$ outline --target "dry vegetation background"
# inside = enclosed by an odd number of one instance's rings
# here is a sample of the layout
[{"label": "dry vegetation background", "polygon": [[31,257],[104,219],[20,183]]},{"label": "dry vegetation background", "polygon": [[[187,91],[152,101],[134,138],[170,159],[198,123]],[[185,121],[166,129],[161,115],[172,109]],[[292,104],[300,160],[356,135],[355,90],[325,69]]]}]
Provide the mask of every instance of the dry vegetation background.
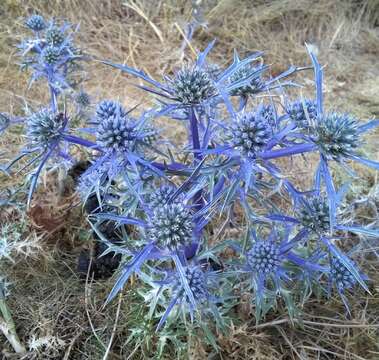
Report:
[{"label": "dry vegetation background", "polygon": [[[84,282],[77,276],[76,263],[80,249],[89,242],[88,227],[72,192],[62,199],[55,196],[54,181],[49,178],[38,193],[32,210],[25,218],[12,208],[0,209],[0,226],[11,223],[25,236],[38,237],[43,251],[9,268],[12,291],[9,301],[21,337],[30,349],[27,359],[102,359],[114,329],[113,344],[107,359],[131,359],[154,358],[154,345],[151,352],[138,340],[125,344],[131,328],[140,321],[137,311],[140,300],[132,287],[124,291],[124,298],[104,310],[100,309],[112,281]],[[285,70],[291,63],[301,66],[309,63],[304,46],[304,41],[318,46],[320,63],[325,64],[325,89],[327,105],[347,109],[364,120],[379,116],[379,0],[338,0],[203,0],[204,17],[209,27],[197,29],[191,46],[200,50],[212,39],[217,38],[217,44],[211,58],[221,64],[226,64],[235,47],[243,55],[256,50],[264,50],[274,73]],[[37,106],[46,98],[45,88],[38,85],[27,91],[27,75],[19,72],[15,47],[23,31],[23,17],[35,12],[51,17],[65,18],[75,24],[81,23],[78,44],[88,53],[100,58],[137,66],[158,77],[181,63],[180,46],[183,40],[181,33],[191,17],[192,1],[175,0],[131,0],[0,0],[0,110],[21,116],[26,101]],[[291,326],[280,309],[257,328],[252,321],[236,325],[228,338],[218,336],[219,354],[214,354],[195,338],[183,339],[189,345],[181,353],[180,358],[199,359],[379,359],[379,294],[378,263],[374,261],[363,264],[373,280],[372,295],[359,293],[352,299],[353,319],[344,320],[344,310],[338,299],[321,302],[312,298],[305,309],[304,326]],[[83,87],[95,98],[117,98],[128,107],[146,101],[120,73],[93,62],[88,67],[90,76]],[[375,207],[379,202],[379,190],[374,172],[365,171],[362,180],[354,185],[355,196],[369,196]],[[0,159],[8,159],[16,152],[20,142],[20,135],[9,133],[0,142]],[[367,149],[373,159],[379,159],[377,134],[372,135]],[[0,190],[14,186],[16,182],[0,175]],[[0,336],[0,345],[4,358],[11,358],[4,338]],[[165,359],[173,359],[176,346],[167,347]],[[180,133],[180,129],[170,127],[171,136]],[[312,82],[303,80],[303,84],[310,86]]]}]

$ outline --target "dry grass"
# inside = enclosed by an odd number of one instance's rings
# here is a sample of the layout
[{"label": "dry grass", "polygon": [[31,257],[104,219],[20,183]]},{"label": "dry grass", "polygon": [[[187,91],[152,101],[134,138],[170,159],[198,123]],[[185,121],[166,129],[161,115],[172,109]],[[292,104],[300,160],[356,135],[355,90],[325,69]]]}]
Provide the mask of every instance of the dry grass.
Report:
[{"label": "dry grass", "polygon": [[[318,46],[320,62],[325,63],[327,104],[348,110],[365,119],[379,116],[379,70],[377,63],[379,52],[379,1],[309,0],[207,0],[204,5],[208,28],[197,30],[192,46],[200,50],[213,38],[218,39],[212,58],[223,65],[236,47],[243,54],[257,50],[265,50],[273,73],[285,70],[290,64],[303,65],[309,62],[305,54],[304,41]],[[54,194],[54,180],[50,180],[37,195],[38,210],[31,214],[28,230],[43,233],[44,257],[20,262],[9,270],[14,287],[9,301],[22,339],[34,349],[28,356],[32,359],[102,359],[109,341],[117,312],[118,301],[101,311],[101,306],[112,282],[84,282],[76,275],[75,264],[80,247],[88,242],[85,222],[78,208],[72,208],[75,197],[57,198]],[[142,0],[128,1],[128,7],[119,0],[2,0],[0,4],[0,110],[22,115],[26,101],[36,105],[46,99],[46,89],[38,85],[27,91],[27,75],[18,71],[15,44],[19,41],[24,16],[34,11],[53,17],[63,17],[81,26],[79,42],[86,51],[94,56],[137,66],[157,76],[179,65],[182,60],[179,50],[182,40],[181,31],[191,16],[191,2],[180,0]],[[359,293],[352,299],[353,319],[344,320],[344,310],[338,299],[329,300],[312,298],[304,309],[304,323],[291,325],[280,309],[258,328],[249,322],[237,325],[227,338],[219,336],[220,354],[213,354],[197,340],[192,339],[181,358],[204,359],[378,359],[379,283],[377,276],[377,262],[365,259],[364,267],[374,280],[371,295]],[[109,359],[130,359],[154,358],[154,346],[151,351],[137,342],[125,344],[131,328],[138,322],[140,299],[130,287],[121,301],[115,335]],[[117,98],[129,107],[146,101],[125,76],[92,62],[88,71],[95,76],[88,79],[84,87],[96,98]],[[0,143],[0,154],[6,150],[6,158],[16,151],[20,140],[20,135],[8,134]],[[354,187],[365,195],[377,183],[371,171],[363,174],[364,181]],[[300,162],[293,165],[285,164],[288,175],[304,173],[304,181],[309,180],[307,164]],[[378,159],[377,134],[367,149]],[[1,189],[14,185],[14,181],[0,175]],[[1,212],[0,224],[15,219],[13,214]],[[182,134],[182,129],[170,127],[168,131],[172,137]],[[173,359],[175,347],[170,346],[165,358]],[[310,83],[305,81],[304,92],[308,92]],[[45,224],[57,226],[47,229]]]}]

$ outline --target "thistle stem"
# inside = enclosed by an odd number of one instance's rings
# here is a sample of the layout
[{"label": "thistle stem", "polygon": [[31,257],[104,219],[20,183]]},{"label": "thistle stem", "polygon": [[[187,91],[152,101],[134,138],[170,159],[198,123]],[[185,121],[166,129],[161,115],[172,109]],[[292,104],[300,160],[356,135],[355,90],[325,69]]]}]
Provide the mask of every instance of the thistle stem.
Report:
[{"label": "thistle stem", "polygon": [[[200,141],[198,127],[198,120],[197,120],[194,108],[191,106],[189,111],[190,131],[190,135],[192,139],[193,149],[194,153],[194,157],[197,161],[201,161],[203,156],[202,155],[198,150],[200,150]],[[200,189],[195,195],[193,201],[194,205],[195,203],[195,208],[197,211],[201,209],[204,205],[202,197],[202,192]]]},{"label": "thistle stem", "polygon": [[55,89],[49,84],[50,94],[50,98],[52,110],[54,112],[58,111],[57,110],[57,94]]},{"label": "thistle stem", "polygon": [[[193,149],[194,153],[195,163],[201,161],[203,157],[201,153],[197,151],[200,150],[200,142],[198,126],[198,122],[194,108],[191,106],[189,110],[190,133],[190,137],[192,138]],[[202,210],[204,203],[202,196],[202,190],[200,190],[194,195],[193,202],[195,210],[196,211]],[[198,247],[198,243],[194,243],[186,248],[186,257],[189,258],[193,257],[196,253]]]},{"label": "thistle stem", "polygon": [[13,348],[15,352],[21,354],[27,352],[24,346],[19,339],[16,331],[16,327],[9,309],[6,303],[4,298],[0,298],[0,311],[2,315],[0,318],[0,330],[4,335],[7,339]]}]

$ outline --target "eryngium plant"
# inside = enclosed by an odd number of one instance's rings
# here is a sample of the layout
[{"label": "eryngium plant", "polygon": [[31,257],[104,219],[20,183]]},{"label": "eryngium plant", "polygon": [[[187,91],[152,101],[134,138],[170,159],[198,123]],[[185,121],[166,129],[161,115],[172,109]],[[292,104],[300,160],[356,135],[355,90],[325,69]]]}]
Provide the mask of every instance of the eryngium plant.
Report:
[{"label": "eryngium plant", "polygon": [[[178,318],[202,328],[216,319],[217,329],[225,331],[231,307],[235,305],[242,293],[250,292],[257,322],[281,299],[291,316],[301,316],[296,304],[307,299],[313,283],[321,284],[328,294],[335,288],[348,307],[346,291],[358,286],[367,291],[367,279],[352,259],[353,254],[337,244],[345,234],[354,233],[364,236],[379,237],[379,231],[352,222],[343,216],[340,207],[349,186],[337,187],[329,167],[332,161],[345,167],[349,158],[379,170],[379,164],[361,156],[364,133],[379,125],[379,120],[362,123],[350,115],[333,109],[323,109],[322,69],[313,51],[308,49],[313,66],[302,68],[293,66],[275,77],[271,76],[260,52],[241,59],[237,53],[225,68],[208,60],[214,41],[178,70],[158,81],[138,69],[106,60],[102,63],[137,78],[144,94],[157,97],[156,105],[147,109],[127,107],[114,99],[101,100],[92,108],[93,98],[72,82],[71,66],[84,58],[73,42],[74,28],[68,23],[59,24],[34,14],[24,23],[35,35],[20,45],[24,66],[32,71],[32,81],[45,78],[50,92],[50,102],[22,118],[12,118],[4,114],[1,130],[13,124],[24,124],[27,145],[19,157],[7,167],[7,172],[22,157],[36,155],[23,167],[30,170],[30,202],[42,172],[64,162],[68,167],[76,162],[73,146],[87,149],[91,164],[81,177],[78,186],[81,202],[96,201],[96,206],[87,206],[90,223],[98,239],[106,245],[106,253],[122,254],[123,262],[106,302],[112,301],[134,273],[151,293],[144,298],[149,305],[148,323],[163,331]],[[317,153],[320,159],[311,189],[299,191],[282,170],[283,162],[275,162],[279,158],[307,157],[307,153]],[[289,102],[294,83],[288,79],[292,73],[314,68],[316,91],[311,99],[300,97]],[[163,138],[155,126],[157,118],[163,118],[169,127],[184,126],[188,141]],[[234,239],[223,240],[226,226],[244,224]],[[117,228],[118,242],[103,229],[109,224]],[[86,113],[85,126],[71,120]],[[80,107],[79,115],[67,109]],[[73,99],[73,107],[66,106],[68,99]]]}]

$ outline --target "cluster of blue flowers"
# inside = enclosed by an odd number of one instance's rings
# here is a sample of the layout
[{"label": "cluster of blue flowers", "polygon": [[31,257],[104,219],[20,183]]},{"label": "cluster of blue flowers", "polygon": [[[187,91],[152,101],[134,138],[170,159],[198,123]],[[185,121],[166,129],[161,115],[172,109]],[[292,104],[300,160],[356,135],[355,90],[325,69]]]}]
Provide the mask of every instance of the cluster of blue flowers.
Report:
[{"label": "cluster of blue flowers", "polygon": [[[72,128],[70,115],[64,111],[62,96],[67,92],[75,92],[74,98],[84,106],[90,106],[92,100],[84,91],[75,89],[71,76],[78,61],[89,60],[74,45],[72,27],[34,15],[24,23],[35,35],[20,45],[25,66],[32,68],[32,81],[45,78],[50,89],[51,103],[24,118],[27,146],[18,158],[35,154],[26,166],[31,169],[30,202],[42,170],[60,164],[60,158],[71,164],[75,162],[71,149],[74,145],[90,150],[91,164],[82,176],[77,189],[83,202],[96,198],[98,206],[89,214],[89,221],[97,235],[107,246],[107,251],[123,255],[123,262],[107,301],[112,301],[125,285],[132,274],[156,290],[151,301],[158,317],[157,325],[160,329],[169,318],[179,314],[192,319],[221,318],[226,305],[236,301],[241,291],[251,291],[257,321],[271,309],[279,298],[283,299],[291,316],[299,316],[295,306],[302,288],[306,299],[313,284],[325,284],[325,295],[337,290],[348,310],[346,292],[359,285],[368,292],[367,278],[350,258],[342,240],[352,234],[379,238],[379,231],[349,222],[339,210],[348,186],[338,187],[331,174],[331,164],[340,165],[351,173],[347,163],[352,160],[379,170],[379,164],[363,157],[360,152],[364,134],[379,125],[379,119],[362,123],[351,115],[324,109],[322,88],[323,71],[313,51],[308,48],[312,66],[305,68],[293,67],[272,78],[259,52],[241,60],[236,52],[231,63],[225,69],[207,60],[213,42],[191,62],[186,63],[182,69],[157,81],[140,70],[106,61],[102,63],[142,80],[141,89],[155,97],[157,105],[147,110],[127,109],[116,100],[103,100],[93,109],[84,129]],[[302,192],[286,177],[276,159],[292,158],[314,152],[319,158],[312,187]],[[301,98],[290,101],[286,90],[297,85],[288,78],[294,73],[314,69],[315,95],[313,99]],[[156,118],[165,118],[169,126],[184,126],[188,134],[188,143],[180,144],[162,139],[154,124]],[[102,225],[109,222],[120,228],[120,242],[116,245],[102,231]],[[243,223],[247,225],[238,238],[226,239],[227,227]]]}]

